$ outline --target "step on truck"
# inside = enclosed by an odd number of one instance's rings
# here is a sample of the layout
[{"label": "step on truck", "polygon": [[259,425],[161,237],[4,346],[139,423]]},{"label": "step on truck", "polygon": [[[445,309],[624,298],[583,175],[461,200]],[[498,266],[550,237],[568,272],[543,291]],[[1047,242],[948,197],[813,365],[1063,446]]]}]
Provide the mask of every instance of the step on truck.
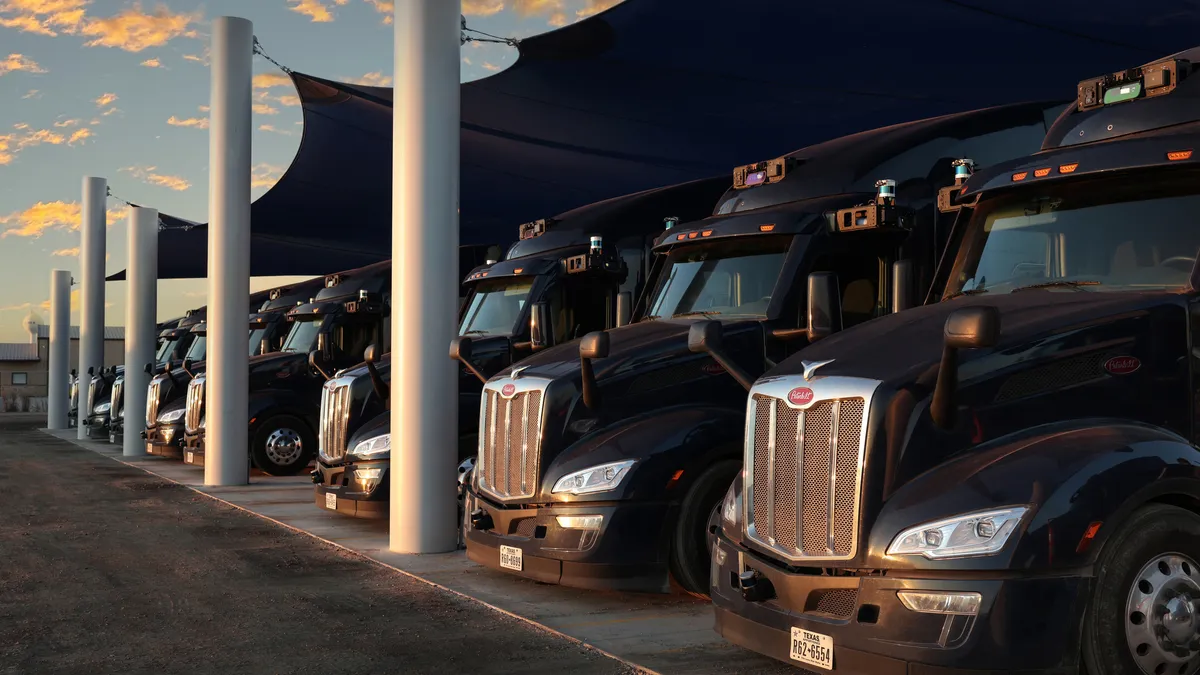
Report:
[{"label": "step on truck", "polygon": [[940,272],[946,283],[940,301],[824,338],[774,368],[752,386],[746,408],[744,468],[722,502],[710,578],[718,631],[730,641],[810,671],[868,675],[987,673],[1122,675],[1185,674],[1200,671],[1200,427],[1197,423],[1200,214],[1200,48],[1078,84],[1077,99],[1050,129],[1040,152],[975,173],[958,195],[965,227],[956,231],[957,257]]},{"label": "step on truck", "polygon": [[[468,292],[459,314],[459,350],[470,350],[470,365],[459,368],[459,457],[461,461],[476,453],[480,394],[486,373],[495,373],[537,350],[592,332],[625,323],[652,270],[651,247],[666,218],[691,220],[705,216],[729,185],[729,177],[719,177],[617,197],[518,227],[519,238],[502,261],[491,261],[468,272],[463,283]],[[313,476],[317,506],[357,517],[378,518],[388,516],[390,449],[390,421],[387,398],[390,377],[387,357],[343,372],[324,386],[319,434],[320,452]],[[555,326],[552,333],[541,332],[538,322],[539,311],[545,324]]]},{"label": "step on truck", "polygon": [[[974,164],[990,164],[1035,150],[1062,104],[1040,103],[1008,106],[897,125],[826,142],[768,162],[736,168],[732,188],[709,219],[674,226],[659,236],[657,281],[631,324],[541,352],[488,380],[481,409],[479,455],[467,488],[465,525],[467,555],[477,563],[544,582],[591,588],[668,591],[673,583],[694,594],[708,593],[710,522],[718,503],[741,466],[745,384],[807,343],[813,331],[831,329],[829,307],[840,305],[842,320],[850,326],[909,306],[933,286],[933,271],[956,215],[939,212],[939,196],[952,196]],[[707,318],[724,333],[730,357],[718,359],[691,350],[690,326]],[[822,271],[837,272],[839,284],[808,285],[809,274]]]}]

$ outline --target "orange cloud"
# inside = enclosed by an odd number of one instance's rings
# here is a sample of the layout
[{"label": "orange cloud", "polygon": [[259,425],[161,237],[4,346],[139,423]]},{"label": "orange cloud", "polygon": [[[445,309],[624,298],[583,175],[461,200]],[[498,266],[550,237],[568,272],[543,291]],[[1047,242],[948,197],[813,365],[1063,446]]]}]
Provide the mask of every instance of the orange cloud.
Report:
[{"label": "orange cloud", "polygon": [[178,36],[198,37],[197,33],[188,27],[201,18],[198,14],[174,14],[164,5],[157,5],[153,13],[144,13],[139,2],[135,2],[132,6],[112,17],[88,20],[81,30],[81,34],[94,38],[84,44],[88,46],[114,47],[136,53],[148,48],[161,46]]},{"label": "orange cloud", "polygon": [[560,13],[564,11],[563,0],[514,0],[513,8],[520,15],[526,17],[538,15],[548,15],[556,13]]},{"label": "orange cloud", "polygon": [[366,74],[360,78],[348,80],[349,83],[361,85],[381,87],[391,86],[393,80],[392,76],[385,75],[381,72],[372,72]]},{"label": "orange cloud", "polygon": [[200,63],[206,66],[210,64],[209,63],[207,56],[203,56],[194,54],[184,54],[182,57],[184,60],[196,62]]},{"label": "orange cloud", "polygon": [[[48,230],[78,230],[81,223],[81,205],[76,202],[53,201],[55,202],[39,202],[24,210],[0,217],[0,224],[11,225],[0,234],[0,239],[10,236],[31,237],[39,237]],[[123,208],[106,210],[106,219],[109,226],[128,215],[130,209]]]},{"label": "orange cloud", "polygon": [[203,129],[208,129],[209,125],[209,118],[192,118],[180,119],[173,115],[168,119],[167,123],[172,126],[187,127]]},{"label": "orange cloud", "polygon": [[206,105],[200,105],[199,107],[198,105],[198,110],[203,113],[206,113],[210,111],[210,106]]},{"label": "orange cloud", "polygon": [[256,103],[252,105],[253,114],[272,115],[278,114],[279,110],[265,103]]},{"label": "orange cloud", "polygon": [[284,95],[276,98],[275,100],[280,104],[284,106],[292,107],[301,106],[301,101],[299,97],[290,95]]},{"label": "orange cloud", "polygon": [[136,166],[119,169],[126,172],[148,184],[163,187],[177,191],[184,191],[191,187],[191,183],[182,177],[158,173],[155,166],[149,166],[141,167]]},{"label": "orange cloud", "polygon": [[47,70],[43,68],[35,61],[18,53],[11,53],[6,58],[0,59],[0,77],[11,72],[17,72],[21,71],[37,74],[47,73]]},{"label": "orange cloud", "polygon": [[144,61],[139,64],[145,67],[152,68],[161,68],[163,67],[159,58],[152,58]]},{"label": "orange cloud", "polygon": [[0,0],[0,26],[14,28],[20,31],[53,37],[58,35],[59,30],[69,34],[77,33],[84,20],[85,14],[85,7],[92,0]]},{"label": "orange cloud", "polygon": [[483,62],[482,67],[486,70],[495,72],[501,70],[500,66],[495,65],[489,62]]},{"label": "orange cloud", "polygon": [[[394,9],[394,2],[391,0],[365,0],[371,4],[378,13],[385,15],[382,20],[382,24],[389,25],[393,23]],[[463,5],[465,14],[473,14],[466,9],[472,4],[480,4],[481,2],[487,2],[490,0],[466,0]],[[502,0],[499,0],[502,8]]]},{"label": "orange cloud", "polygon": [[78,125],[81,121],[78,119],[68,119],[60,121],[54,122],[54,126],[61,128],[66,128]]},{"label": "orange cloud", "polygon": [[68,146],[73,146],[77,143],[80,143],[87,139],[92,137],[91,128],[81,128],[72,133],[67,142]]},{"label": "orange cloud", "polygon": [[34,89],[29,91],[29,92],[22,96],[22,99],[40,98],[40,90]]},{"label": "orange cloud", "polygon": [[585,0],[585,7],[575,12],[577,18],[582,19],[597,14],[621,3],[624,0]]},{"label": "orange cloud", "polygon": [[334,18],[328,7],[323,4],[318,0],[288,0],[289,4],[289,9],[294,12],[304,15],[310,18],[312,22],[332,22]]},{"label": "orange cloud", "polygon": [[[505,7],[504,0],[463,0],[462,5],[462,11],[464,15],[471,16],[489,16],[494,15],[502,11]],[[382,12],[377,5],[376,9]],[[389,1],[388,5],[392,5]]]},{"label": "orange cloud", "polygon": [[79,255],[81,249],[78,247],[73,247],[71,248],[61,249],[53,251],[51,255],[53,256],[66,257],[75,257]]},{"label": "orange cloud", "polygon": [[292,86],[292,80],[286,74],[276,73],[261,73],[253,76],[252,83],[254,89],[268,89],[276,87]]},{"label": "orange cloud", "polygon": [[10,151],[13,135],[9,134],[10,135],[0,135],[0,166],[9,165],[15,158],[15,152]]},{"label": "orange cloud", "polygon": [[284,171],[284,168],[264,163],[260,163],[252,167],[251,184],[252,188],[270,188],[280,179]]},{"label": "orange cloud", "polygon": [[115,93],[105,93],[93,101],[97,107],[104,108],[109,106],[119,98]]},{"label": "orange cloud", "polygon": [[275,133],[288,136],[293,135],[293,132],[286,130],[282,130],[277,128],[270,124],[263,124],[258,127],[260,131]]}]

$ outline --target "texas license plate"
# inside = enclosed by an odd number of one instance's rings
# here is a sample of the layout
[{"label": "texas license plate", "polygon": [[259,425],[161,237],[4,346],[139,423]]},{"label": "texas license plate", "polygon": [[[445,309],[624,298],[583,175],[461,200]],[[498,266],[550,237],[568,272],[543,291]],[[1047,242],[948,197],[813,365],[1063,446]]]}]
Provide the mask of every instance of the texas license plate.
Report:
[{"label": "texas license plate", "polygon": [[500,564],[502,568],[518,571],[522,571],[523,567],[523,551],[521,548],[501,545],[500,550]]},{"label": "texas license plate", "polygon": [[337,510],[337,494],[330,492],[325,494],[325,508],[332,510]]},{"label": "texas license plate", "polygon": [[116,435],[114,434],[110,434],[109,437],[109,442],[115,444],[116,442]]},{"label": "texas license plate", "polygon": [[794,627],[791,630],[791,642],[790,655],[792,659],[813,666],[827,670],[833,670],[833,637]]},{"label": "texas license plate", "polygon": [[190,452],[185,452],[185,463],[190,464],[194,464],[194,453]]}]

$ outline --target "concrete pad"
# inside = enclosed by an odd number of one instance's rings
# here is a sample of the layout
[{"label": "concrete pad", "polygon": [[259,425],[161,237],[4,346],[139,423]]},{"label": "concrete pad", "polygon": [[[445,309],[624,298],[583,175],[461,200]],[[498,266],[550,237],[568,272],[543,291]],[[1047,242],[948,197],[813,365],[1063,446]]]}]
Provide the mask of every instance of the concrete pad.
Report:
[{"label": "concrete pad", "polygon": [[796,673],[795,669],[728,644],[713,631],[713,617],[710,603],[687,596],[596,592],[543,584],[493,571],[470,562],[463,551],[432,555],[408,555],[389,552],[388,521],[355,519],[321,510],[314,504],[312,483],[308,476],[272,477],[254,471],[249,486],[211,487],[203,486],[203,469],[160,457],[123,458],[120,448],[98,441],[78,441],[73,430],[46,433],[193,489],[198,492],[364,556],[406,574],[473,599],[603,651],[648,672],[709,674],[744,673]]}]

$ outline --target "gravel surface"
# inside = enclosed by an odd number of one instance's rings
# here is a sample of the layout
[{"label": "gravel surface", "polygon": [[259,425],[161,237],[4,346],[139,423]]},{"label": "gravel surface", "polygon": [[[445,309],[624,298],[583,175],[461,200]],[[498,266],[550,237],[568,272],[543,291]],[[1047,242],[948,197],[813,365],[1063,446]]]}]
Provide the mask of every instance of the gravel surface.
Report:
[{"label": "gravel surface", "polygon": [[633,671],[606,656],[390,570],[40,432],[44,416],[0,414],[0,655],[0,673],[244,673],[251,674],[306,673],[627,673]]}]

